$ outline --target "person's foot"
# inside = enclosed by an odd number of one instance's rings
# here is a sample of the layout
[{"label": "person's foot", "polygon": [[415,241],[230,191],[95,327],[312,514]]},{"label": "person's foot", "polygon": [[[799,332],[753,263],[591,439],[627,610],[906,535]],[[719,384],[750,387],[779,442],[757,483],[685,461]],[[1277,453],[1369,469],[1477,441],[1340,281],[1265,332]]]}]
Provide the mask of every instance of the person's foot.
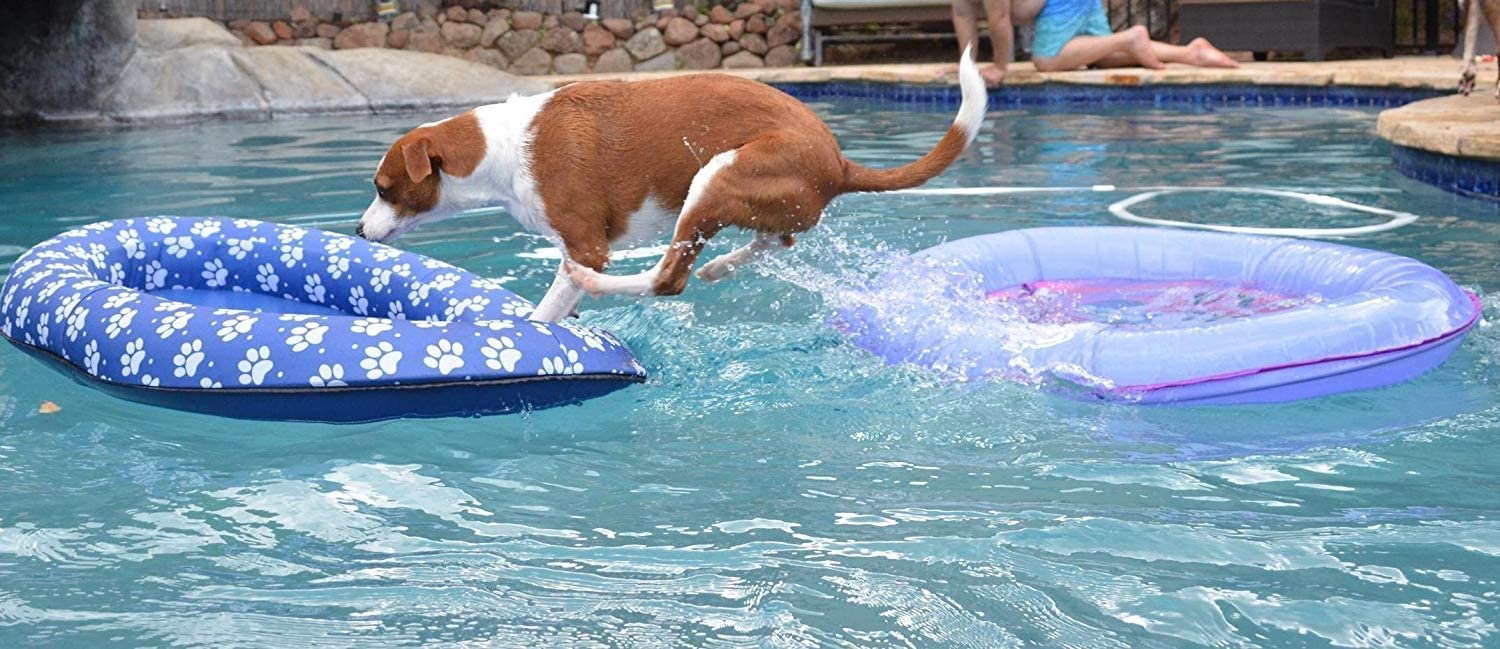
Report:
[{"label": "person's foot", "polygon": [[980,74],[988,87],[998,87],[1003,81],[1006,75],[1006,70],[1003,69],[996,65],[986,65],[979,68]]},{"label": "person's foot", "polygon": [[1188,44],[1193,64],[1202,67],[1235,68],[1239,67],[1239,63],[1217,48],[1204,38],[1200,37],[1195,39]]},{"label": "person's foot", "polygon": [[1166,67],[1157,55],[1150,39],[1149,33],[1142,25],[1129,28],[1126,32],[1132,36],[1128,45],[1129,52],[1138,65],[1146,68],[1160,70]]}]

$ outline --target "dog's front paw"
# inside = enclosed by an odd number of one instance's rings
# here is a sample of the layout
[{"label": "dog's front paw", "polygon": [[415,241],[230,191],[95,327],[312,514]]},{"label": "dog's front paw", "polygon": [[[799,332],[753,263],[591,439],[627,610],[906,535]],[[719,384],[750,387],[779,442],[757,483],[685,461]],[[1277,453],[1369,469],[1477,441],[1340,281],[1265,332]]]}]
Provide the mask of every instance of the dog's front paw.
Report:
[{"label": "dog's front paw", "polygon": [[564,263],[563,270],[575,287],[579,288],[594,297],[598,297],[600,293],[600,274],[591,269],[569,261]]},{"label": "dog's front paw", "polygon": [[1458,86],[1458,90],[1462,95],[1467,96],[1472,92],[1476,84],[1476,72],[1471,69],[1467,69],[1462,72],[1461,79]]}]

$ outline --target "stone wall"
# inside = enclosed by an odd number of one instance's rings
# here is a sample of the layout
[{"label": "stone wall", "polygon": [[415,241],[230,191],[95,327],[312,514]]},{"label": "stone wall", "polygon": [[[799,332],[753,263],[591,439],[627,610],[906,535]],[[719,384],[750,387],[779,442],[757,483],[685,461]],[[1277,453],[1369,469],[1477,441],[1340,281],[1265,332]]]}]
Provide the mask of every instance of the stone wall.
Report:
[{"label": "stone wall", "polygon": [[131,56],[135,31],[135,3],[131,0],[7,0],[0,4],[0,89],[0,117],[63,115],[97,110],[105,94]]},{"label": "stone wall", "polygon": [[374,21],[340,25],[320,20],[304,7],[295,7],[284,20],[264,21],[233,20],[227,25],[247,46],[295,44],[333,49],[390,48],[460,57],[515,74],[530,75],[788,66],[797,64],[801,19],[795,0],[745,0],[733,10],[717,4],[702,12],[692,7],[654,12],[639,10],[630,18],[589,19],[577,11],[555,14],[501,8],[488,10],[423,3],[389,23]]}]

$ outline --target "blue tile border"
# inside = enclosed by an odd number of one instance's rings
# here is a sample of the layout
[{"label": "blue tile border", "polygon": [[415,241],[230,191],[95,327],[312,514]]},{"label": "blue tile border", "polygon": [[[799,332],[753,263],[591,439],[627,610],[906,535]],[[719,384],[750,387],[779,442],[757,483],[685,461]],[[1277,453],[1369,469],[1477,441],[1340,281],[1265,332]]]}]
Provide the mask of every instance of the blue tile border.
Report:
[{"label": "blue tile border", "polygon": [[[1415,88],[1225,84],[1110,86],[1050,83],[1024,86],[1003,86],[989,91],[989,108],[1046,107],[1062,109],[1117,104],[1168,106],[1362,107],[1395,108],[1412,102],[1452,94],[1444,90]],[[1467,197],[1500,201],[1500,162],[1455,157],[1395,145],[1391,146],[1394,167],[1404,175]],[[899,84],[864,81],[773,83],[772,85],[803,101],[854,99],[955,109],[962,99],[956,86]]]},{"label": "blue tile border", "polygon": [[[1038,85],[1004,86],[990,90],[989,108],[1025,106],[1068,106],[1122,104],[1264,106],[1328,106],[1389,108],[1451,93],[1432,89],[1340,86],[1309,86],[1242,84],[1195,84],[1187,85],[1157,84],[1136,86],[1047,83]],[[836,81],[832,82],[776,83],[772,85],[804,101],[848,99],[874,100],[955,108],[961,101],[960,91],[956,86],[899,84],[864,81]]]},{"label": "blue tile border", "polygon": [[1397,145],[1392,145],[1392,155],[1395,167],[1401,174],[1463,196],[1500,202],[1500,162],[1451,156]]}]

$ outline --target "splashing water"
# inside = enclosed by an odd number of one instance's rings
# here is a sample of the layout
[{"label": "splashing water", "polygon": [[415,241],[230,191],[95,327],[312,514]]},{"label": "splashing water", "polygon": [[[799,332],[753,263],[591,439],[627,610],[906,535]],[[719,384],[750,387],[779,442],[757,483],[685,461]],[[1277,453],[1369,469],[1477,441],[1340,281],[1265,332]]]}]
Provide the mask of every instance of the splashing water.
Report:
[{"label": "splashing water", "polygon": [[1059,281],[1039,281],[989,292],[986,297],[1016,306],[1027,321],[1056,324],[1094,322],[1130,329],[1169,329],[1277,312],[1322,302],[1319,295],[1286,295],[1251,284],[1234,284],[1203,280],[1150,281],[1103,278]]}]

